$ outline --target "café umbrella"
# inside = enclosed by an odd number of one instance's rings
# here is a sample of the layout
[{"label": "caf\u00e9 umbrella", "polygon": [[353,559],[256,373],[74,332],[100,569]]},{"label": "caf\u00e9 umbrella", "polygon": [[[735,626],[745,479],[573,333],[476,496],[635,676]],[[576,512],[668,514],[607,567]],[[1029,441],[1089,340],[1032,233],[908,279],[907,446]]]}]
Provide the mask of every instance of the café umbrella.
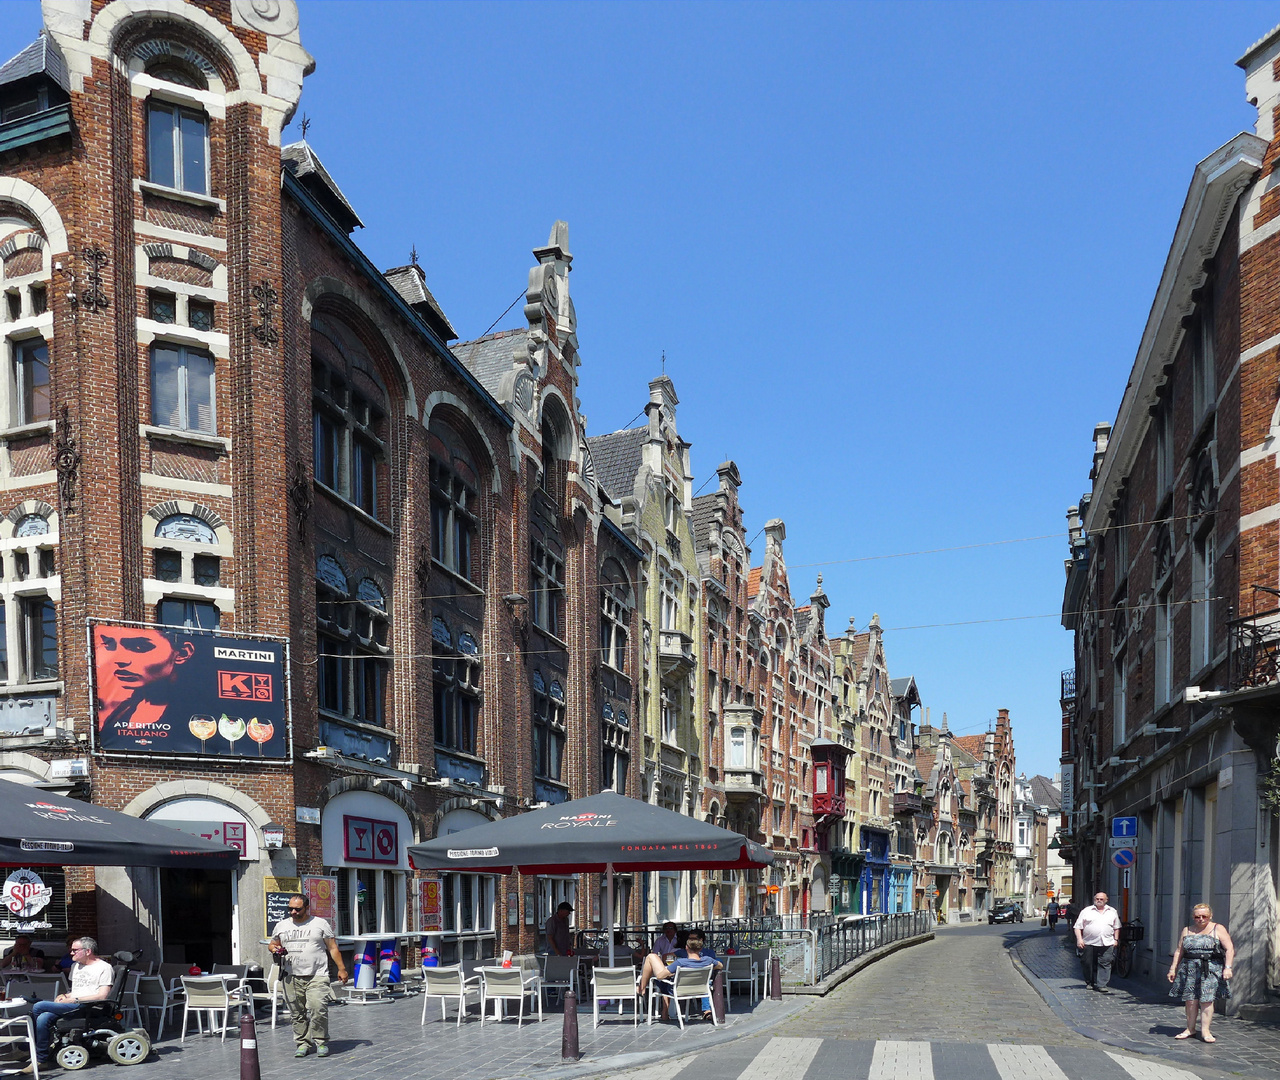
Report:
[{"label": "caf\u00e9 umbrella", "polygon": [[161,824],[7,780],[0,780],[0,866],[136,866],[178,868],[236,868],[241,855],[237,850]]},{"label": "caf\u00e9 umbrella", "polygon": [[606,927],[610,964],[613,960],[612,907],[614,874],[663,870],[746,869],[765,867],[773,862],[771,851],[740,834],[609,791],[582,799],[566,802],[470,828],[409,847],[409,857],[415,868],[460,872],[504,874],[517,870],[525,874],[603,873],[606,878]]}]

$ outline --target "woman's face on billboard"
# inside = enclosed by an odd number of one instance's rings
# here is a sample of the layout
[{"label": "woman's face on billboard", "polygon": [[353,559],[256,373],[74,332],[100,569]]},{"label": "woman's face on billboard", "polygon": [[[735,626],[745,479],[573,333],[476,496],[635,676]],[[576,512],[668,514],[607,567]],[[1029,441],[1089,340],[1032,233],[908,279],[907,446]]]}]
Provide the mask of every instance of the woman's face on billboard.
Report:
[{"label": "woman's face on billboard", "polygon": [[175,667],[190,658],[195,650],[189,641],[175,646],[163,632],[154,629],[135,627],[100,627],[95,629],[97,660],[100,676],[111,676],[124,687],[136,689],[170,677]]}]

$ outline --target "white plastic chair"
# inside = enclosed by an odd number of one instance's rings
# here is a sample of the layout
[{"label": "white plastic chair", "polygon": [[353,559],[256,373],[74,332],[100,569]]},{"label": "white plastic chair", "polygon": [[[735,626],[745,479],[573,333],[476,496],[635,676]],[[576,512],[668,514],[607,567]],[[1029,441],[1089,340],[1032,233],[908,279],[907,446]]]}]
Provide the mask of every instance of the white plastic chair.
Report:
[{"label": "white plastic chair", "polygon": [[[223,1041],[230,1026],[230,1013],[234,1008],[237,1012],[237,1022],[244,1009],[249,1006],[241,987],[234,984],[229,986],[222,978],[185,976],[181,979],[185,996],[180,1042],[185,1041],[188,1025],[188,1019],[192,1011],[196,1012],[198,1031],[203,1034],[202,1013],[210,1013],[210,1033],[220,1030]],[[222,1024],[214,1028],[213,1013],[222,1012]]]},{"label": "white plastic chair", "polygon": [[457,1026],[460,1026],[466,1008],[468,995],[474,994],[481,1003],[483,1012],[481,980],[479,976],[465,977],[461,965],[438,967],[422,967],[424,1004],[422,1012],[421,1025],[425,1025],[428,1000],[433,997],[440,997],[442,1023],[446,1018],[446,1000],[455,1000],[457,1005]]},{"label": "white plastic chair", "polygon": [[484,1022],[486,1006],[490,1000],[495,1002],[495,1019],[501,1019],[498,1003],[507,1000],[519,1001],[519,1015],[518,1028],[522,1025],[525,998],[531,995],[537,999],[539,1021],[543,1020],[542,996],[540,990],[540,978],[535,974],[527,974],[520,968],[485,967],[481,969],[481,1026]]},{"label": "white plastic chair", "polygon": [[618,967],[606,967],[596,966],[592,976],[593,1006],[593,1027],[598,1027],[601,1001],[617,1001],[619,1015],[623,1013],[623,1003],[629,999],[633,1006],[633,1026],[638,1025],[638,1017],[640,1006],[636,972],[632,966]]},{"label": "white plastic chair", "polygon": [[756,1001],[757,973],[756,968],[751,956],[746,954],[726,957],[725,962],[725,984],[726,1010],[729,1006],[734,983],[747,984],[750,1002],[753,1006]]},{"label": "white plastic chair", "polygon": [[[700,1009],[702,1000],[710,996],[710,983],[714,968],[713,963],[698,967],[680,967],[675,970],[674,977],[670,982],[671,990],[664,990],[657,979],[651,980],[648,987],[650,996],[648,1021],[651,1025],[659,998],[666,998],[670,1003],[682,1030],[684,1026],[684,1019],[680,1008],[681,1002],[697,1001]],[[713,1025],[718,1024],[713,1008],[712,1013]]]},{"label": "white plastic chair", "polygon": [[19,1047],[25,1042],[29,1064],[25,1066],[17,1065],[17,1060],[5,1061],[0,1069],[0,1075],[23,1073],[29,1068],[35,1080],[39,1080],[39,1068],[32,1017],[28,1014],[14,1017],[0,1019],[0,1047],[7,1051]]},{"label": "white plastic chair", "polygon": [[755,969],[758,982],[757,1000],[762,1000],[765,996],[768,988],[767,981],[771,976],[771,951],[767,948],[749,950]]},{"label": "white plastic chair", "polygon": [[572,991],[577,995],[577,979],[578,961],[577,957],[548,954],[543,958],[541,985],[543,991],[555,989],[560,990],[562,998],[565,991]]}]

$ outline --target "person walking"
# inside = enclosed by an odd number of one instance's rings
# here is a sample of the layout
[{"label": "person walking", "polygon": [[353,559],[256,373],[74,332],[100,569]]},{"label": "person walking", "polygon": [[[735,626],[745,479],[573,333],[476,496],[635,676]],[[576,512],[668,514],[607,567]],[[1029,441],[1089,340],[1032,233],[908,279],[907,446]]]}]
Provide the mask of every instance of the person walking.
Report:
[{"label": "person walking", "polygon": [[336,964],[339,980],[344,983],[348,977],[347,969],[338,949],[333,929],[325,919],[310,915],[308,897],[294,894],[289,901],[289,918],[277,924],[268,949],[282,962],[284,991],[291,1015],[297,1058],[305,1057],[313,1046],[318,1057],[329,1056],[327,1010],[331,996],[328,969],[330,957]]},{"label": "person walking", "polygon": [[1056,924],[1060,916],[1060,910],[1056,900],[1050,900],[1046,911],[1047,923],[1051,933],[1056,932]]},{"label": "person walking", "polygon": [[1209,1033],[1216,997],[1229,998],[1229,980],[1233,974],[1234,944],[1226,928],[1212,921],[1212,908],[1202,902],[1192,909],[1192,926],[1183,928],[1167,977],[1171,985],[1170,996],[1184,1000],[1186,1011],[1186,1028],[1174,1037],[1185,1040],[1194,1034],[1198,1012],[1202,1040],[1208,1044],[1217,1040]]},{"label": "person walking", "polygon": [[1089,989],[1106,994],[1111,994],[1108,986],[1118,933],[1121,928],[1121,921],[1115,909],[1108,904],[1108,895],[1104,892],[1097,892],[1094,897],[1094,906],[1082,910],[1074,925],[1078,955],[1082,957],[1084,979]]},{"label": "person walking", "polygon": [[73,941],[71,949],[70,989],[68,993],[58,994],[53,1001],[37,1001],[32,1005],[37,1059],[40,1066],[50,1066],[50,1042],[53,1028],[59,1018],[81,1013],[90,1002],[104,1000],[109,997],[114,979],[114,972],[111,964],[97,956],[98,943],[91,937],[81,937]]}]

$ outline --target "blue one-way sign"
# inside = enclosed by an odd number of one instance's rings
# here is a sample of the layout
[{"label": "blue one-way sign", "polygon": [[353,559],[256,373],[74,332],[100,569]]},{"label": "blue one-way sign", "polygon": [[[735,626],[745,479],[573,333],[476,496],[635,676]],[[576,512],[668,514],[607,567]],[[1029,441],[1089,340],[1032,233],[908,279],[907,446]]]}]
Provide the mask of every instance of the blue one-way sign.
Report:
[{"label": "blue one-way sign", "polygon": [[1113,818],[1112,823],[1112,837],[1136,837],[1137,831],[1137,816],[1118,816]]}]

